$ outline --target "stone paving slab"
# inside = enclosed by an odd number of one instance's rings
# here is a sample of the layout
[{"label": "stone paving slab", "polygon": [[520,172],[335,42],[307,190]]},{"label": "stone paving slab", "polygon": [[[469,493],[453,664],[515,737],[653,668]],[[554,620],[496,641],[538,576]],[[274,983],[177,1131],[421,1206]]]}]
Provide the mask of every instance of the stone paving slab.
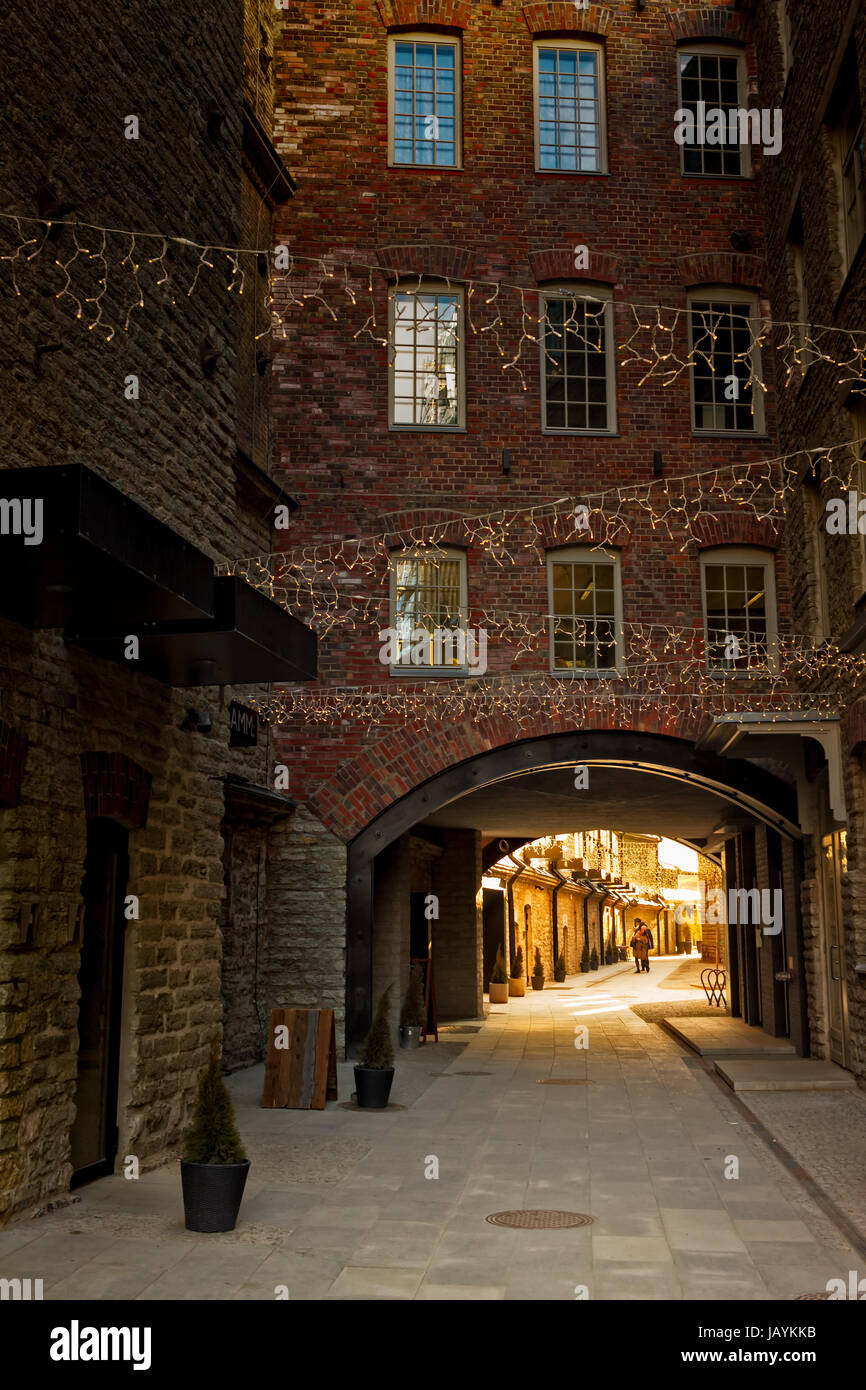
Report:
[{"label": "stone paving slab", "polygon": [[[816,1291],[857,1264],[844,1235],[743,1118],[733,1099],[700,1068],[685,1065],[682,1046],[665,1031],[632,1015],[631,1003],[651,1001],[676,960],[653,969],[652,983],[621,966],[617,979],[577,980],[573,991],[538,991],[501,1019],[491,1015],[480,1033],[460,1035],[464,1050],[427,1048],[397,1056],[400,1110],[371,1117],[330,1104],[323,1112],[261,1111],[262,1067],[230,1076],[241,1134],[257,1156],[236,1231],[210,1237],[184,1231],[177,1161],[132,1183],[114,1177],[81,1189],[81,1203],[0,1233],[0,1276],[46,1278],[45,1298],[273,1300],[284,1286],[292,1300],[574,1301],[580,1285],[594,1298],[628,1301],[789,1297]],[[571,1210],[591,1214],[594,1224],[572,1229],[513,1230],[486,1222],[491,1212],[535,1207]],[[582,1074],[594,1083],[584,1087],[539,1087],[538,1077]],[[803,1096],[803,1101],[851,1109],[851,1094]],[[577,1060],[572,1037],[578,1020],[589,1029],[590,1049]],[[430,1075],[453,1067],[491,1073],[477,1078]],[[429,1155],[439,1159],[439,1178],[424,1177]],[[738,1158],[739,1178],[724,1177],[730,1156]],[[352,1069],[342,1068],[341,1099]],[[852,1168],[863,1153],[851,1145]]]},{"label": "stone paving slab", "polygon": [[795,1047],[788,1038],[775,1038],[758,1028],[746,1024],[740,1019],[723,1016],[717,1018],[700,1018],[666,1017],[663,1024],[698,1055],[709,1057],[738,1057],[761,1056],[768,1054],[783,1054],[796,1055]]},{"label": "stone paving slab", "polygon": [[738,1059],[716,1061],[715,1069],[735,1092],[758,1091],[843,1091],[856,1089],[855,1076],[833,1063],[809,1058],[795,1057],[794,1058]]}]

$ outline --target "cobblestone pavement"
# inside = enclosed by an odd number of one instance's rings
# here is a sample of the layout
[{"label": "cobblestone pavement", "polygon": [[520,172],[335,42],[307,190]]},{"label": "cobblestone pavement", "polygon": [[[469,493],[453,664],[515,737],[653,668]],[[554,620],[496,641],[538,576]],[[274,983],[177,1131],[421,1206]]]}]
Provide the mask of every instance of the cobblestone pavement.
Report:
[{"label": "cobblestone pavement", "polygon": [[[743,1118],[743,1112],[661,1027],[632,1013],[632,1006],[694,999],[694,989],[659,988],[681,961],[654,961],[650,975],[637,976],[629,964],[610,967],[494,1008],[477,1033],[443,1033],[441,1043],[399,1055],[392,1101],[406,1108],[371,1114],[330,1105],[325,1112],[265,1111],[259,1107],[263,1067],[229,1078],[253,1166],[236,1232],[199,1236],[184,1230],[178,1166],[172,1163],[135,1181],[107,1178],[83,1188],[80,1202],[0,1232],[0,1277],[43,1278],[45,1299],[273,1299],[282,1285],[293,1299],[556,1299],[670,1300],[789,1299],[824,1291],[828,1282],[858,1268],[857,1256],[839,1229]],[[838,1157],[832,1143],[820,1143],[859,1096],[763,1096],[761,1118],[804,1133],[821,1170]],[[491,1213],[525,1209],[561,1210],[591,1215],[592,1223],[569,1229],[507,1229],[486,1222]],[[341,1100],[353,1090],[351,1065],[339,1067]],[[856,1166],[856,1145],[840,1161]]]}]

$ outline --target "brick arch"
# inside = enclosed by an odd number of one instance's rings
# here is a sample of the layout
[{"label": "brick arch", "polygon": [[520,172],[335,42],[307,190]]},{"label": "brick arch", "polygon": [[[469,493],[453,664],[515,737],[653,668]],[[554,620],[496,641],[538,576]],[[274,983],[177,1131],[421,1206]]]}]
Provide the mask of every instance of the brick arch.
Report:
[{"label": "brick arch", "polygon": [[[574,246],[563,248],[552,248],[530,252],[528,257],[532,274],[536,282],[559,280],[591,281],[615,285],[618,278],[618,264],[616,256],[594,251],[589,247],[589,267],[585,269],[575,269]],[[576,238],[575,245],[583,244]]]},{"label": "brick arch", "polygon": [[14,807],[19,805],[27,746],[27,739],[4,721],[0,720],[0,807]]},{"label": "brick arch", "polygon": [[380,266],[394,275],[421,275],[427,277],[464,281],[470,279],[474,261],[474,254],[467,249],[442,243],[414,243],[378,247],[376,253]]},{"label": "brick arch", "polygon": [[470,24],[472,8],[471,0],[377,0],[377,8],[383,24],[386,28],[425,28],[429,27],[466,29]]},{"label": "brick arch", "polygon": [[614,11],[599,4],[591,3],[584,9],[578,9],[572,0],[549,0],[549,2],[523,5],[523,16],[530,33],[534,36],[552,33],[572,32],[603,36],[607,35],[614,18]]},{"label": "brick arch", "polygon": [[85,814],[89,818],[104,817],[118,820],[130,828],[141,828],[146,824],[152,780],[151,774],[123,754],[98,751],[89,751],[81,754],[80,758],[84,788]]},{"label": "brick arch", "polygon": [[751,31],[751,19],[745,12],[732,7],[704,5],[706,6],[685,7],[667,12],[667,17],[675,42],[699,39],[728,41],[744,45],[748,43]]},{"label": "brick arch", "polygon": [[775,551],[779,550],[779,536],[774,532],[770,523],[738,513],[733,513],[720,517],[700,517],[693,529],[699,550],[726,545],[758,547]]},{"label": "brick arch", "polygon": [[691,254],[677,257],[677,266],[681,283],[688,288],[711,284],[738,285],[760,292],[762,285],[762,269],[760,257],[729,252],[713,252],[701,254]]},{"label": "brick arch", "polygon": [[638,719],[634,727],[613,726],[613,720],[591,719],[586,723],[543,716],[521,722],[495,718],[474,726],[470,722],[432,734],[425,732],[408,739],[406,729],[392,729],[377,747],[341,769],[334,779],[356,820],[364,819],[364,805],[382,804],[382,811],[360,827],[349,842],[347,862],[347,1030],[350,1047],[360,1041],[370,1024],[373,962],[373,912],[376,857],[428,815],[464,795],[522,773],[578,764],[637,768],[647,776],[672,779],[703,788],[736,804],[791,838],[799,838],[795,790],[763,768],[741,760],[724,758],[695,749],[696,722],[689,712],[667,720],[659,709]]},{"label": "brick arch", "polygon": [[[341,766],[332,778],[318,787],[308,801],[308,810],[345,842],[349,842],[414,789],[454,767],[491,752],[557,734],[575,734],[574,718],[540,713],[522,722],[505,715],[475,722],[468,718],[432,734],[422,731],[411,732],[404,727],[389,729],[381,739]],[[672,714],[661,708],[643,713],[629,726],[611,716],[591,715],[579,730],[652,734],[695,743],[707,718],[689,711]]]}]

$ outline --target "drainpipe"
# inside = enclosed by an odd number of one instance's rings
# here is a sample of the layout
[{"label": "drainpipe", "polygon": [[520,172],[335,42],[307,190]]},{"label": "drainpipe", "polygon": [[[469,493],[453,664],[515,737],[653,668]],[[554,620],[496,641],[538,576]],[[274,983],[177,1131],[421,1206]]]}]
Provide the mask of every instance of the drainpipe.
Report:
[{"label": "drainpipe", "polygon": [[571,880],[566,880],[555,865],[551,863],[547,866],[550,871],[558,880],[557,886],[552,891],[552,928],[554,969],[559,952],[558,913],[558,895],[562,888]]},{"label": "drainpipe", "polygon": [[[509,957],[508,966],[509,972],[516,953],[516,923],[513,894],[513,885],[529,866],[525,862],[519,863],[514,858],[513,854],[509,851],[506,856],[516,866],[517,870],[508,881],[506,891],[507,897],[509,924]],[[503,844],[508,842],[500,842],[500,848]]]}]

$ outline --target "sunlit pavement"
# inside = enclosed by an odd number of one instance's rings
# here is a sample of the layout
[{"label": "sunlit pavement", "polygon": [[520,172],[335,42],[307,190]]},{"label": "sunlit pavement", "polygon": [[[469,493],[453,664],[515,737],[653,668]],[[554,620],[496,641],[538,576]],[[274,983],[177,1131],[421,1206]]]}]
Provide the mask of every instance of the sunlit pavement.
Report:
[{"label": "sunlit pavement", "polygon": [[[743,1119],[733,1102],[662,1028],[637,1018],[630,1005],[694,999],[695,990],[664,987],[682,957],[652,962],[648,976],[620,963],[496,1007],[458,1056],[453,1033],[413,1053],[399,1053],[392,1101],[407,1107],[373,1115],[331,1105],[326,1112],[261,1111],[261,1066],[229,1078],[253,1165],[237,1231],[223,1237],[184,1232],[176,1163],[129,1182],[118,1176],[84,1188],[80,1205],[0,1231],[0,1276],[44,1278],[46,1298],[273,1299],[286,1288],[291,1299],[788,1299],[824,1291],[830,1278],[846,1278],[858,1260],[843,1236]],[[506,1229],[487,1222],[490,1213],[525,1209],[566,1211],[590,1215],[592,1223],[569,1229]],[[351,1066],[340,1066],[341,1099],[352,1091]]]}]

